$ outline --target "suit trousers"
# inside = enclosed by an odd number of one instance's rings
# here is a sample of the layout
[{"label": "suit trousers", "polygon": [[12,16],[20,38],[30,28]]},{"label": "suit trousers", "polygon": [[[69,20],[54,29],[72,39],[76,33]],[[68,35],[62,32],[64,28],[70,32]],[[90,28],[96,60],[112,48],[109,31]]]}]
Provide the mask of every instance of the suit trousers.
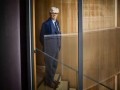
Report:
[{"label": "suit trousers", "polygon": [[48,56],[49,54],[45,56],[45,67],[46,65],[45,74],[45,82],[48,83],[52,83],[54,80],[54,78],[56,71],[58,63],[57,60],[58,62],[58,55],[59,51],[55,51],[57,52],[53,52],[49,55],[51,56]]}]

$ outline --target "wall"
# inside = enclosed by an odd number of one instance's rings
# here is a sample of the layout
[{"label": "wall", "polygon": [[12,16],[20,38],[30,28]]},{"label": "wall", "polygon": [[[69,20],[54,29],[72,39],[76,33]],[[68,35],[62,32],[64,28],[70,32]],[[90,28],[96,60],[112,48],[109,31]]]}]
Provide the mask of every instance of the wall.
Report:
[{"label": "wall", "polygon": [[20,90],[22,89],[21,80],[21,61],[20,41],[20,1],[18,0],[1,0],[0,3],[0,42],[1,40],[0,49],[0,72],[1,70],[0,79],[0,84],[1,82],[0,89],[3,90]]},{"label": "wall", "polygon": [[[115,16],[114,10],[115,12],[114,0],[92,0],[90,3],[89,0],[84,0],[84,5],[83,12],[84,10],[83,23],[83,45],[84,65],[84,74],[88,76],[94,80],[99,81],[103,81],[102,83],[107,86],[113,89],[115,85],[114,80],[116,79],[112,78],[110,79],[112,80],[105,81],[105,79],[106,79],[120,71],[119,67],[120,65],[120,42],[119,44],[120,36],[119,38],[120,30],[117,28],[115,28]],[[84,88],[89,87],[95,84],[95,82],[93,82],[87,79],[84,79]],[[119,15],[118,13],[118,17],[117,21],[119,26]],[[99,86],[99,89],[102,90],[106,90],[105,88],[103,89]],[[92,7],[90,9],[86,8],[88,7]],[[99,12],[99,14],[96,14],[96,12]],[[94,86],[93,88],[95,88]],[[92,90],[91,88],[90,90]],[[119,11],[118,12],[119,14]],[[89,14],[86,14],[87,13]]]},{"label": "wall", "polygon": [[62,41],[61,50],[60,54],[59,61],[72,68],[67,68],[67,67],[63,65],[59,65],[61,66],[61,71],[62,79],[65,80],[69,81],[71,83],[69,83],[71,87],[76,87],[78,78],[77,75],[79,74],[76,72],[78,69],[78,35],[76,34],[77,35],[72,35],[62,36]]},{"label": "wall", "polygon": [[[97,81],[101,81],[104,80],[109,77],[120,71],[119,67],[120,65],[120,60],[119,62],[120,56],[119,58],[120,50],[120,42],[119,44],[120,36],[119,38],[120,31],[117,29],[112,29],[110,30],[99,31],[94,32],[84,33],[84,44],[83,42],[84,48],[84,74],[88,76]],[[85,83],[89,86],[91,84],[88,82]],[[107,86],[110,86],[108,83]]]},{"label": "wall", "polygon": [[28,90],[28,73],[27,50],[27,37],[26,22],[26,1],[24,0],[4,0],[0,1],[0,37],[1,44],[0,45],[0,67],[1,71],[0,78],[0,83],[3,85],[0,85],[0,89],[3,90]]},{"label": "wall", "polygon": [[83,31],[100,30],[98,29],[109,28],[115,27],[115,0],[83,0]]}]

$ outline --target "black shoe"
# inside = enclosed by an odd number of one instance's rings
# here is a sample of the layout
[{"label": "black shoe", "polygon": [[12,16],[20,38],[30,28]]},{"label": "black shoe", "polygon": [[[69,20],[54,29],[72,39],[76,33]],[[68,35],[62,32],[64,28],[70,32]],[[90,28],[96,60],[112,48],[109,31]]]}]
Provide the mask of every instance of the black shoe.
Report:
[{"label": "black shoe", "polygon": [[58,85],[60,84],[60,82],[55,80],[53,82]]},{"label": "black shoe", "polygon": [[58,87],[55,83],[51,82],[53,83],[46,83],[46,82],[43,84],[51,88],[56,89]]}]

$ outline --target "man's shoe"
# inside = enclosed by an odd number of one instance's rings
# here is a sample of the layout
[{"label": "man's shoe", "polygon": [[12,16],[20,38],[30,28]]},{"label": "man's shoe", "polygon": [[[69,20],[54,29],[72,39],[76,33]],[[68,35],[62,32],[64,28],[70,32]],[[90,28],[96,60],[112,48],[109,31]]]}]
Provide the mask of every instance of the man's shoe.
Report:
[{"label": "man's shoe", "polygon": [[55,83],[51,82],[53,83],[46,83],[46,82],[43,84],[51,88],[56,89],[58,87]]},{"label": "man's shoe", "polygon": [[58,85],[60,84],[60,82],[55,80],[53,82]]}]

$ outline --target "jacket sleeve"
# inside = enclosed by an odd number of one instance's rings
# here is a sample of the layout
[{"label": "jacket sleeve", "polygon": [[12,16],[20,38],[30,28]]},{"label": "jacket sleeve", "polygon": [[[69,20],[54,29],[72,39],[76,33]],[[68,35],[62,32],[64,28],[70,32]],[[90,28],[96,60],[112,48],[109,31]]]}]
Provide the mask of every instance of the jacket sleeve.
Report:
[{"label": "jacket sleeve", "polygon": [[40,35],[39,39],[42,45],[43,47],[44,45],[44,36],[46,33],[46,29],[47,29],[45,24],[43,23],[41,28]]}]

